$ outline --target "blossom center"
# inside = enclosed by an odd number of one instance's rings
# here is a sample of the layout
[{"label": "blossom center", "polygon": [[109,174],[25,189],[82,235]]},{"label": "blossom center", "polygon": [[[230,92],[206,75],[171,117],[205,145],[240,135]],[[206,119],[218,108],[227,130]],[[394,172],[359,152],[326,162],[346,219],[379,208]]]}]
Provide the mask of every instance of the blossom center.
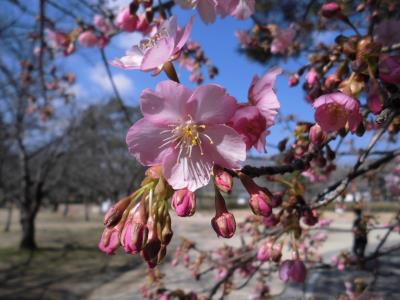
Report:
[{"label": "blossom center", "polygon": [[153,47],[157,44],[157,42],[164,38],[168,36],[166,29],[162,28],[153,36],[149,38],[142,39],[139,44],[139,48],[144,52]]},{"label": "blossom center", "polygon": [[162,148],[166,146],[173,145],[175,149],[179,149],[178,162],[182,154],[191,157],[193,148],[198,146],[200,151],[200,155],[204,155],[202,144],[205,138],[211,144],[213,144],[213,141],[210,136],[205,133],[207,126],[203,124],[199,124],[195,123],[189,114],[187,121],[179,125],[173,124],[167,126],[173,129],[168,129],[161,132],[162,135],[167,135],[167,137],[163,140],[164,144],[159,147]]}]

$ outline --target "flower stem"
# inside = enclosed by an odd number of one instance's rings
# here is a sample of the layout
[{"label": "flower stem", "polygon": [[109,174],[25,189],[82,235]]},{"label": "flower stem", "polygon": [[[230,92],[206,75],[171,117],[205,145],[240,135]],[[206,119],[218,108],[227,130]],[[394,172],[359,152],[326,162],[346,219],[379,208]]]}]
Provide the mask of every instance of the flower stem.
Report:
[{"label": "flower stem", "polygon": [[163,68],[164,71],[168,77],[170,79],[178,83],[180,83],[180,82],[175,69],[174,66],[171,61],[167,61],[169,62],[164,63]]}]

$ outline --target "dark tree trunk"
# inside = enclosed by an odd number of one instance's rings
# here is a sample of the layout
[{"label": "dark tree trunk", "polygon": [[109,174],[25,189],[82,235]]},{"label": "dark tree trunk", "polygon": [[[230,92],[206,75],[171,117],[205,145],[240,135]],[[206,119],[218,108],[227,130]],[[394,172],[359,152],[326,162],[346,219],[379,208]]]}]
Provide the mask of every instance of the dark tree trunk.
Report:
[{"label": "dark tree trunk", "polygon": [[90,221],[90,208],[89,204],[87,200],[84,200],[84,207],[85,221]]},{"label": "dark tree trunk", "polygon": [[7,211],[7,215],[6,222],[4,228],[4,232],[9,232],[10,230],[12,218],[13,206],[10,204]]},{"label": "dark tree trunk", "polygon": [[22,231],[22,238],[20,244],[20,249],[31,250],[31,251],[37,249],[37,247],[35,239],[35,223],[36,213],[30,213],[30,212],[23,209],[21,209],[21,216],[20,220]]}]

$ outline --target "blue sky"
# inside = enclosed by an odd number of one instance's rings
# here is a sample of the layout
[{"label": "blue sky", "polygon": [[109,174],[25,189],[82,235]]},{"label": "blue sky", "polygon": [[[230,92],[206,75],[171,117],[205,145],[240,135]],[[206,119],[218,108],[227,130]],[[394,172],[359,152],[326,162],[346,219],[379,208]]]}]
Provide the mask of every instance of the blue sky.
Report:
[{"label": "blue sky", "polygon": [[[239,21],[230,17],[219,19],[213,24],[205,26],[197,15],[192,30],[191,38],[201,44],[207,57],[219,68],[219,74],[211,81],[206,79],[205,84],[211,82],[217,83],[225,87],[229,93],[242,102],[246,100],[249,85],[254,74],[262,75],[273,65],[262,65],[250,60],[244,55],[239,54],[237,41],[234,32],[237,30],[250,28],[252,24],[251,20]],[[97,102],[102,98],[105,102],[113,92],[106,76],[105,69],[101,62],[98,49],[85,49],[79,48],[78,55],[67,56],[65,67],[77,74],[77,84],[74,89],[78,96],[80,103],[85,105]],[[113,75],[125,103],[129,105],[137,105],[140,93],[143,89],[148,88],[154,89],[157,83],[168,78],[163,73],[155,77],[148,73],[132,70],[121,70],[111,66]],[[281,114],[285,115],[295,113],[300,120],[313,121],[314,109],[304,101],[304,94],[300,83],[297,87],[289,88],[286,75],[282,75],[277,80],[276,89],[281,105]],[[139,41],[141,36],[137,33],[129,34],[124,33],[114,38],[106,48],[106,54],[109,60],[113,58],[122,56],[127,48]],[[273,126],[270,134],[267,138],[267,143],[276,144],[284,137],[288,136],[288,131],[281,126]],[[280,62],[280,66],[287,71],[295,71],[306,62],[305,57]],[[195,15],[196,11],[185,11],[179,8],[174,8],[173,13],[177,15],[179,24],[184,27],[190,16]],[[189,73],[182,69],[175,63],[181,82],[194,89],[194,84],[188,80]],[[330,32],[319,34],[316,38],[322,41],[329,41],[336,37],[335,33]],[[369,140],[370,134],[359,140],[358,145],[365,146]],[[271,148],[267,151],[272,154],[277,151]],[[386,144],[379,147],[381,149],[388,149]]]},{"label": "blue sky", "polygon": [[[251,60],[238,52],[238,43],[234,33],[237,29],[249,29],[252,21],[238,21],[233,18],[218,19],[214,24],[205,26],[197,15],[192,30],[191,38],[201,44],[207,57],[219,68],[219,74],[212,80],[205,79],[205,83],[213,82],[224,86],[228,92],[242,102],[247,101],[248,88],[252,78],[255,74],[262,75],[273,65],[262,65]],[[112,93],[97,49],[84,49],[80,48],[77,54],[66,58],[65,68],[77,74],[77,85],[74,89],[82,102],[86,104],[97,102],[99,98],[106,100]],[[121,70],[114,67],[110,67],[125,103],[131,105],[137,105],[141,90],[148,88],[155,88],[157,83],[168,78],[162,73],[155,77],[148,73],[132,70]],[[299,87],[289,88],[287,82],[287,76],[282,75],[278,78],[276,88],[281,105],[281,111],[284,115],[295,112],[301,119],[312,120],[313,112],[312,108],[303,101],[303,90]],[[113,39],[111,44],[106,47],[106,54],[109,59],[122,56],[127,48],[137,42],[141,38],[139,33],[128,34],[124,33]],[[186,11],[176,8],[173,12],[177,15],[179,24],[184,27],[190,16],[195,14],[195,11]],[[188,80],[190,74],[175,63],[179,77],[182,83],[192,88],[197,86]],[[269,140],[275,144],[282,136],[281,128],[272,128]],[[286,70],[294,70],[301,66],[301,61],[290,60],[282,65]]]}]

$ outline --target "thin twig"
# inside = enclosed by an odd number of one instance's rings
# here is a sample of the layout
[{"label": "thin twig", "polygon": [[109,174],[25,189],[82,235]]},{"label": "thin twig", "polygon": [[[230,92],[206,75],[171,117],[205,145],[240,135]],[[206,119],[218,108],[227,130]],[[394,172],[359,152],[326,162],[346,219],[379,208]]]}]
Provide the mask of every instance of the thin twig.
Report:
[{"label": "thin twig", "polygon": [[129,112],[127,108],[124,104],[122,99],[120,95],[114,80],[106,57],[104,49],[100,49],[101,57],[108,76],[110,82],[116,98],[120,106],[120,107],[124,114],[126,120],[129,124],[133,123],[130,116]]}]

